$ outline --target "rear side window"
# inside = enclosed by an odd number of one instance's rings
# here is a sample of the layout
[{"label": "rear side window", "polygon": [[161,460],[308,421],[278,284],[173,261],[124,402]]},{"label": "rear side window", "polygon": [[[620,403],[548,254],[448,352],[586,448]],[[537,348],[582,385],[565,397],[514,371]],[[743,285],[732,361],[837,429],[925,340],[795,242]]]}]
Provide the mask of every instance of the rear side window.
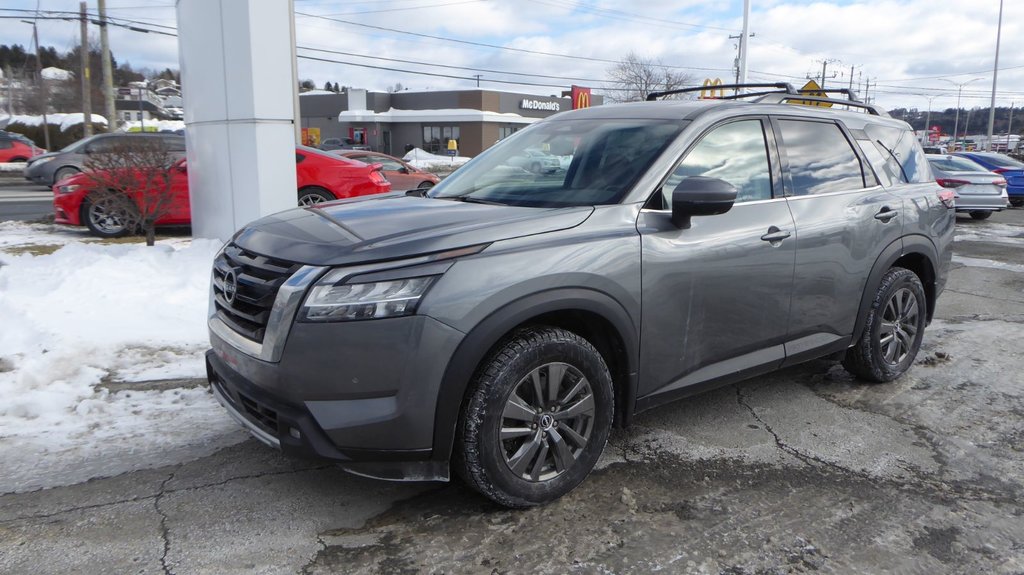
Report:
[{"label": "rear side window", "polygon": [[924,152],[915,137],[910,131],[897,128],[873,124],[865,126],[865,132],[890,166],[888,170],[900,175],[899,180],[904,182],[915,183],[929,182],[933,180]]},{"label": "rear side window", "polygon": [[1013,169],[1020,169],[1024,168],[1024,164],[1007,156],[996,154],[983,155],[984,160],[1000,168]]},{"label": "rear side window", "polygon": [[860,161],[843,132],[836,123],[795,120],[779,120],[779,124],[784,152],[788,160],[789,168],[788,178],[795,196],[811,195],[859,189],[865,187]]}]

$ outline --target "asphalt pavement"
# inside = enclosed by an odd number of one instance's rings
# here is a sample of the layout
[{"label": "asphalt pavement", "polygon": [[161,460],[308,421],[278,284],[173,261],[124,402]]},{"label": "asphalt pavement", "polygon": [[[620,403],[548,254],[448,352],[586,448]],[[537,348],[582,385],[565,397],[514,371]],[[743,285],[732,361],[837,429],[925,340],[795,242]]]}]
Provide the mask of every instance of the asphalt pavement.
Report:
[{"label": "asphalt pavement", "polygon": [[3,173],[0,177],[0,221],[34,221],[42,219],[53,215],[52,191],[47,187],[30,183],[18,175]]},{"label": "asphalt pavement", "polygon": [[833,361],[818,360],[642,413],[631,428],[614,432],[599,469],[578,489],[552,505],[523,512],[498,508],[459,484],[389,484],[351,476],[330,465],[288,460],[253,439],[180,464],[34,492],[0,495],[0,573],[651,573],[959,573],[1024,573],[1024,363],[1019,344],[1024,322],[1024,210],[1010,210],[981,222],[960,217],[953,269],[915,367],[898,382],[871,386],[852,379]]}]

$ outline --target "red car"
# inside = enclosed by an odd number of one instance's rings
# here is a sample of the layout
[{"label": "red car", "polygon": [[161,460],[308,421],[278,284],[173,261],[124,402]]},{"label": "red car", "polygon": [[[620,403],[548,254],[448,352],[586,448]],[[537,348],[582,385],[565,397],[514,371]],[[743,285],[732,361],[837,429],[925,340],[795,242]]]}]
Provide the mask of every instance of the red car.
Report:
[{"label": "red car", "polygon": [[25,137],[11,132],[0,132],[0,163],[17,162],[25,162],[30,158],[45,151],[37,147],[29,140]]},{"label": "red car", "polygon": [[369,164],[381,164],[384,175],[391,182],[393,191],[403,191],[421,188],[428,188],[440,182],[440,178],[433,174],[419,169],[396,157],[376,152],[353,150],[338,150],[333,153]]},{"label": "red car", "polygon": [[[383,175],[379,164],[366,164],[304,146],[296,146],[296,171],[298,183],[298,205],[310,205],[330,200],[381,193],[391,191],[391,185]],[[89,173],[79,173],[55,183],[53,188],[56,223],[87,226],[93,234],[102,237],[118,237],[130,231],[123,219],[114,214],[106,213],[102,206],[89,201],[89,195],[96,183]],[[181,159],[170,170],[172,200],[165,214],[156,221],[157,225],[190,225],[189,193],[186,162]]]}]

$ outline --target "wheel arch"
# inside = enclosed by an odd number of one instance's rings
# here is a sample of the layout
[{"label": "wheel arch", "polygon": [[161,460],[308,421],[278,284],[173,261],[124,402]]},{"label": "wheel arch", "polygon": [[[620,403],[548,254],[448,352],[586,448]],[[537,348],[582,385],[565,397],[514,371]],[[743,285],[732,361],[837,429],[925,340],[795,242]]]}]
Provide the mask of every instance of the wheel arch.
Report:
[{"label": "wheel arch", "polygon": [[852,339],[851,341],[858,341],[862,335],[866,323],[867,311],[871,307],[875,293],[885,273],[892,267],[902,267],[913,271],[918,277],[923,285],[927,301],[927,309],[926,322],[931,323],[936,306],[936,266],[937,256],[934,244],[925,236],[913,235],[904,237],[892,243],[883,250],[872,268],[861,299]]},{"label": "wheel arch", "polygon": [[615,397],[614,425],[627,426],[635,406],[638,354],[638,337],[636,328],[625,309],[608,295],[593,290],[565,288],[538,293],[512,302],[497,310],[478,324],[461,342],[449,362],[438,394],[433,443],[433,459],[447,461],[451,455],[458,421],[473,380],[480,365],[509,333],[529,325],[550,325],[573,331],[588,340],[602,354],[611,372]]}]

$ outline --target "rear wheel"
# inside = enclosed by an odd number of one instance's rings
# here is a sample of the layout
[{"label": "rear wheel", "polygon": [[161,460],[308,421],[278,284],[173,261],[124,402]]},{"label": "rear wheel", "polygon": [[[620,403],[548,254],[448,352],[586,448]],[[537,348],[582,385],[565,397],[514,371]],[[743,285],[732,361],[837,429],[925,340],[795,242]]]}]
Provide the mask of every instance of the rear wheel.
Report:
[{"label": "rear wheel", "polygon": [[977,220],[983,220],[987,219],[992,215],[992,211],[977,210],[969,212],[972,219]]},{"label": "rear wheel", "polygon": [[309,206],[328,201],[335,200],[335,196],[325,189],[317,187],[310,187],[299,191],[298,200],[298,206]]},{"label": "rear wheel", "polygon": [[119,194],[112,194],[104,197],[87,197],[82,204],[82,220],[93,235],[105,238],[111,238],[120,237],[132,233],[137,226],[138,218],[138,210],[129,199]]},{"label": "rear wheel", "polygon": [[1010,202],[1011,206],[1016,207],[1024,207],[1024,199],[1011,199]]},{"label": "rear wheel", "polygon": [[905,268],[893,267],[883,277],[867,315],[864,333],[854,346],[848,349],[842,365],[851,373],[864,380],[879,383],[893,380],[904,374],[913,363],[921,344],[926,320],[927,302],[923,286],[915,273]]},{"label": "rear wheel", "polygon": [[25,157],[14,157],[9,160],[10,163],[22,163],[27,162],[28,159]]},{"label": "rear wheel", "polygon": [[486,359],[474,383],[460,419],[455,456],[454,467],[466,483],[497,503],[511,507],[530,507],[553,501],[577,487],[592,470],[603,450],[610,432],[614,400],[610,374],[600,353],[585,339],[574,333],[554,327],[535,327],[517,331],[498,345],[496,351]]},{"label": "rear wheel", "polygon": [[433,187],[434,183],[430,181],[425,181],[418,184],[417,189],[428,189]]}]

